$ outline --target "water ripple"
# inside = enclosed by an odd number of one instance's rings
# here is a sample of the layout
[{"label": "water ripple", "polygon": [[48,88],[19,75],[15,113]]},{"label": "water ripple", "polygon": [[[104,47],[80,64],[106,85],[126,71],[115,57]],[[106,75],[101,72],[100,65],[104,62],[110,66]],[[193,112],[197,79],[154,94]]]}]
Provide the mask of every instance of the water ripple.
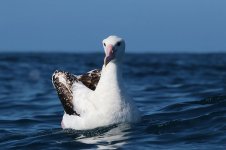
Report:
[{"label": "water ripple", "polygon": [[0,115],[0,145],[2,149],[70,149],[74,148],[81,149],[171,149],[225,149],[226,145],[226,98],[225,94],[226,84],[226,54],[204,54],[200,55],[186,54],[130,54],[126,56],[125,63],[123,67],[126,84],[127,87],[143,114],[142,121],[137,124],[119,124],[86,131],[64,130],[60,129],[60,124],[63,113],[62,107],[51,82],[51,78],[52,72],[56,69],[66,70],[70,72],[80,74],[94,68],[100,68],[103,61],[103,54],[79,54],[17,53],[5,53],[0,55]]}]

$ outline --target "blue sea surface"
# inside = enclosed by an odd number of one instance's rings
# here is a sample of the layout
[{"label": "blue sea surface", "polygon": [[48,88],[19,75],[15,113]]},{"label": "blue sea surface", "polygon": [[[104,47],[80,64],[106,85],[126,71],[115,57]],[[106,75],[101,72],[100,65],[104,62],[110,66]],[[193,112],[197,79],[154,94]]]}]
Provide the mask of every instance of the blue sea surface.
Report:
[{"label": "blue sea surface", "polygon": [[123,66],[125,83],[129,91],[143,115],[141,122],[136,124],[117,124],[86,131],[66,130],[61,129],[60,123],[63,113],[63,108],[52,85],[51,78],[53,72],[57,69],[68,71],[74,74],[82,74],[90,70],[102,67],[104,54],[94,54],[36,53],[0,53],[0,149],[43,149],[47,150],[64,149],[111,149],[115,148],[124,149],[169,149],[173,150],[186,149],[226,149],[226,54],[127,54]]}]

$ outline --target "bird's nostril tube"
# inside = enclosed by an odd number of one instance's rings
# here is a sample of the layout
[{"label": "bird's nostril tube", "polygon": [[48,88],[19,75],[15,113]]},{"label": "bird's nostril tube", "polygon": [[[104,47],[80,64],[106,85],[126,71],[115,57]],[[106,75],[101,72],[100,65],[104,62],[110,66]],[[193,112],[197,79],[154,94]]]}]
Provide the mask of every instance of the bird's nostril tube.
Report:
[{"label": "bird's nostril tube", "polygon": [[107,56],[108,56],[114,53],[113,52],[114,47],[110,44],[108,46],[107,44],[106,50],[107,54],[106,52]]},{"label": "bird's nostril tube", "polygon": [[109,44],[108,46],[107,44],[107,49],[109,50],[113,50],[114,46],[113,48],[113,45]]}]

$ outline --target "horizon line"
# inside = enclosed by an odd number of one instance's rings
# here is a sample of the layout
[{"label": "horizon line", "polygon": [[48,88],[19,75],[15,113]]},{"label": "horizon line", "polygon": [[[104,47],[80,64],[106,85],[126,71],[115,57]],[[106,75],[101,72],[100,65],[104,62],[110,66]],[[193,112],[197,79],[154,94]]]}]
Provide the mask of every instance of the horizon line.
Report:
[{"label": "horizon line", "polygon": [[[159,52],[155,51],[149,52],[151,51],[144,51],[138,52],[130,51],[128,52],[127,50],[126,54],[226,54],[226,51],[204,51],[200,52],[199,50],[199,52],[191,51],[182,51],[184,52],[177,51],[172,52],[174,51],[165,52],[167,51],[161,51]],[[96,51],[85,51],[81,52],[75,51],[53,51],[55,52],[49,51],[0,51],[0,55],[1,54],[19,53],[23,54],[27,53],[32,54],[32,53],[34,54],[45,53],[62,54],[62,53],[69,54],[104,54],[104,52]]]}]

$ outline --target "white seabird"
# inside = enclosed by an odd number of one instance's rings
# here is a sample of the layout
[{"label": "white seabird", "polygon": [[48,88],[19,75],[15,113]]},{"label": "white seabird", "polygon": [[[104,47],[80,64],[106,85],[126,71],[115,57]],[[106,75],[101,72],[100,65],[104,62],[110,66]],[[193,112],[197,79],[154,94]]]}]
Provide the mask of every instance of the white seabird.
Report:
[{"label": "white seabird", "polygon": [[103,44],[104,50],[106,55],[104,59],[104,63],[101,71],[96,69],[89,72],[83,75],[78,76],[62,71],[55,71],[52,78],[53,84],[57,92],[65,111],[62,121],[62,128],[69,128],[79,130],[93,129],[94,128],[118,123],[127,122],[133,123],[134,122],[138,122],[140,119],[140,113],[138,109],[134,103],[132,98],[128,94],[123,82],[122,69],[122,62],[124,57],[125,49],[125,42],[122,38],[115,36],[110,36],[103,40]]}]

